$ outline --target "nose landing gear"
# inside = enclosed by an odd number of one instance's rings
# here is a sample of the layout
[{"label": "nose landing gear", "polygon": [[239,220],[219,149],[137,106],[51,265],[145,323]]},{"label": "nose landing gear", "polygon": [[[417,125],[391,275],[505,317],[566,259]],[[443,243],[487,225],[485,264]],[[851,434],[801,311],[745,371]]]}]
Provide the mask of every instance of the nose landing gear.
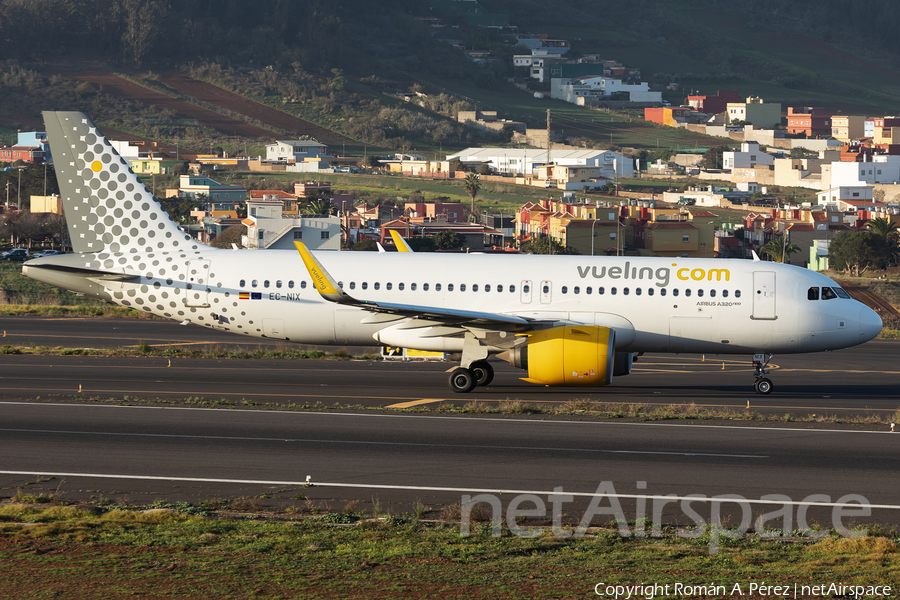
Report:
[{"label": "nose landing gear", "polygon": [[757,354],[753,355],[753,363],[755,370],[755,376],[756,380],[754,384],[754,389],[757,394],[764,395],[770,394],[773,389],[772,381],[765,377],[770,371],[766,368],[774,355],[770,353],[769,355],[761,354]]}]

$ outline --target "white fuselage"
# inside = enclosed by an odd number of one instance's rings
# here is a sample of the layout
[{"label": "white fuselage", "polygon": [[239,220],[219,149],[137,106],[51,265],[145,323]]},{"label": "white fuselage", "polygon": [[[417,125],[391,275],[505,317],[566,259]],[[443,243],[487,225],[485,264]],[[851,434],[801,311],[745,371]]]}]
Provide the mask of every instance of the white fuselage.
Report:
[{"label": "white fuselage", "polygon": [[[816,272],[776,263],[749,260],[414,253],[318,252],[315,256],[348,294],[358,300],[516,315],[548,322],[604,325],[616,329],[616,350],[628,352],[779,353],[812,352],[842,348],[865,342],[878,334],[882,322],[870,308],[850,298],[810,299],[810,288],[839,288],[834,281]],[[355,345],[387,344],[426,350],[461,351],[463,337],[442,334],[439,328],[409,326],[410,318],[374,318],[370,311],[325,301],[314,288],[298,254],[291,251],[232,251],[211,249],[186,257],[164,253],[144,257],[140,281],[91,281],[91,289],[77,289],[70,278],[62,281],[58,272],[40,268],[44,263],[77,265],[92,257],[89,253],[26,262],[26,275],[169,318],[238,334],[308,344]],[[155,272],[154,262],[167,269],[166,274]],[[117,265],[116,255],[106,255]]]}]

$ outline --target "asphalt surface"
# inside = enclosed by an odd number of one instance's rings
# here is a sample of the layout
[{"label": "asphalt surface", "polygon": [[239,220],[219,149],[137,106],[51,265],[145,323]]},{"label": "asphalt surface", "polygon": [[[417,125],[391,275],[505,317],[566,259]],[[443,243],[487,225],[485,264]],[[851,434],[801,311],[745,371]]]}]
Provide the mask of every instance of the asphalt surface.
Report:
[{"label": "asphalt surface", "polygon": [[[467,493],[494,492],[505,504],[520,490],[545,495],[557,487],[576,495],[566,514],[578,521],[592,493],[605,480],[613,487],[631,521],[640,495],[736,494],[752,499],[779,493],[798,503],[812,494],[826,495],[832,503],[846,494],[860,494],[872,503],[891,507],[899,503],[893,478],[900,440],[883,425],[858,428],[800,423],[609,423],[569,422],[548,417],[345,414],[237,409],[194,409],[187,406],[198,398],[238,402],[396,406],[520,400],[555,404],[583,398],[616,403],[682,404],[753,409],[795,414],[892,415],[898,408],[898,341],[876,340],[859,347],[833,353],[774,357],[772,366],[775,391],[769,397],[753,394],[751,357],[667,355],[641,357],[633,373],[604,388],[547,388],[519,381],[522,372],[495,361],[495,382],[468,395],[455,395],[446,388],[447,362],[123,358],[3,354],[0,362],[0,498],[18,491],[60,493],[74,499],[105,499],[147,504],[156,499],[198,501],[221,497],[251,497],[274,509],[308,498],[324,511],[342,511],[349,501],[402,513],[419,501],[433,508],[432,516]],[[7,344],[76,347],[131,347],[143,339],[154,346],[247,347],[239,337],[157,321],[7,318],[0,320]],[[123,397],[178,400],[178,406],[101,406],[96,400]],[[876,508],[867,520],[900,524],[900,509]],[[662,509],[666,522],[691,523],[677,504]],[[831,507],[812,507],[809,518],[830,526]],[[693,507],[702,515],[712,505],[701,503]],[[735,506],[722,509],[739,521]],[[768,509],[761,505],[753,507],[754,516]],[[309,475],[314,487],[303,485]]]},{"label": "asphalt surface", "polygon": [[[38,487],[77,495],[91,494],[148,503],[154,496],[187,498],[195,502],[225,493],[270,496],[272,501],[293,499],[299,494],[333,503],[341,511],[343,502],[354,499],[390,504],[419,500],[431,506],[456,502],[466,493],[492,493],[506,503],[517,493],[530,492],[544,497],[560,486],[565,493],[590,495],[604,481],[618,495],[739,495],[752,500],[776,493],[795,501],[835,502],[846,494],[860,494],[872,504],[893,507],[898,504],[894,479],[900,435],[883,432],[750,426],[746,427],[649,423],[607,423],[450,416],[318,413],[180,408],[68,405],[0,402],[0,479],[7,494],[25,482],[55,476]],[[874,519],[896,521],[900,508],[873,508]],[[584,510],[586,497],[573,498],[566,512],[571,515]],[[664,512],[675,522],[687,520],[677,503]],[[831,515],[831,508],[813,508],[809,515],[824,521]],[[633,520],[634,500],[624,496],[620,501]],[[308,475],[314,487],[303,486]],[[703,515],[703,502],[694,508]]]}]

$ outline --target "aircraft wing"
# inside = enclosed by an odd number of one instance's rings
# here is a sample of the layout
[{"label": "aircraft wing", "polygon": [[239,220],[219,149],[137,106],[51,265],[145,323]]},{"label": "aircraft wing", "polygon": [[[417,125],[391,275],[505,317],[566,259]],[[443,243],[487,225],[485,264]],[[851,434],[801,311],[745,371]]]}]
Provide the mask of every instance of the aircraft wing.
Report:
[{"label": "aircraft wing", "polygon": [[510,325],[532,326],[540,322],[535,320],[513,315],[417,305],[379,302],[355,298],[346,293],[302,242],[294,241],[296,246],[319,294],[325,299],[339,304],[358,307],[373,312],[394,314],[450,324],[459,324],[468,323],[482,326],[487,325],[501,326],[506,330]]}]

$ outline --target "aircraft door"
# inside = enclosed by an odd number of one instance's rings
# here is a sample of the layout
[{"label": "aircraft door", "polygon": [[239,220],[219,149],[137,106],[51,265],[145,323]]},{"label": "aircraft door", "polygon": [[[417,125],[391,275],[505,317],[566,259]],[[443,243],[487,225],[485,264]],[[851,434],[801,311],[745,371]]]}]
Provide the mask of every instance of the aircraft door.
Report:
[{"label": "aircraft door", "polygon": [[523,304],[527,304],[531,303],[532,297],[532,288],[533,282],[530,280],[523,280],[521,283],[521,301]]},{"label": "aircraft door", "polygon": [[185,305],[191,307],[209,307],[208,295],[210,290],[208,286],[209,282],[210,260],[196,259],[194,260],[189,260],[187,264],[188,276],[186,287],[186,292]]},{"label": "aircraft door", "polygon": [[765,271],[753,273],[754,286],[753,291],[753,314],[752,318],[756,320],[773,320],[777,318],[776,313],[776,303],[775,288],[776,276],[775,272]]},{"label": "aircraft door", "polygon": [[545,280],[540,282],[540,296],[542,304],[550,304],[552,299],[552,284],[549,280]]}]

